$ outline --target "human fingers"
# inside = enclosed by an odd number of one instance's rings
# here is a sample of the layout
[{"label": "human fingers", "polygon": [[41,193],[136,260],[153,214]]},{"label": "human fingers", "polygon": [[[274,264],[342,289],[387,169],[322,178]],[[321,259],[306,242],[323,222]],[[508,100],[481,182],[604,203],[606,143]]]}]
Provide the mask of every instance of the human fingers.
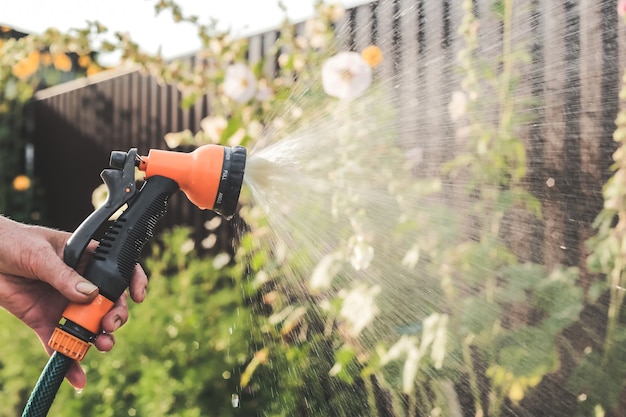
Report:
[{"label": "human fingers", "polygon": [[83,303],[93,300],[99,289],[92,283],[84,278],[71,268],[65,264],[52,247],[43,245],[44,246],[31,248],[22,258],[23,262],[23,269],[28,272],[24,276],[41,280],[50,284],[72,302]]},{"label": "human fingers", "polygon": [[[129,284],[129,290],[132,300],[137,303],[141,303],[145,299],[148,282],[148,278],[145,272],[141,266],[137,264],[134,269]],[[77,269],[79,272],[83,272],[87,265],[91,255],[96,249],[98,245],[98,241],[92,240],[88,245],[86,249],[85,254],[81,259]]]},{"label": "human fingers", "polygon": [[114,347],[115,343],[115,339],[113,335],[108,333],[102,333],[97,336],[94,342],[94,345],[98,351],[103,352],[108,352]]},{"label": "human fingers", "polygon": [[74,271],[63,263],[62,259],[64,246],[70,234],[42,227],[25,225],[10,220],[0,216],[0,256],[0,267],[2,272],[16,276],[41,280],[49,283],[72,301],[85,302],[92,298],[96,288],[88,283]]},{"label": "human fingers", "polygon": [[124,324],[128,320],[128,315],[127,294],[123,293],[118,299],[112,309],[103,317],[102,322],[102,329],[107,333],[112,333]]},{"label": "human fingers", "polygon": [[102,319],[102,328],[103,332],[97,336],[94,342],[94,345],[99,351],[104,352],[110,351],[113,347],[115,343],[115,338],[111,333],[113,332],[123,325],[128,320],[127,294],[123,293],[121,297],[117,301],[114,306]]},{"label": "human fingers", "polygon": [[133,301],[137,303],[141,303],[145,299],[148,282],[148,278],[145,272],[141,266],[137,264],[133,272],[133,276],[131,278],[129,288],[130,295]]},{"label": "human fingers", "polygon": [[78,390],[82,390],[86,386],[87,380],[85,372],[77,361],[73,361],[68,370],[66,374],[66,378],[73,387]]}]

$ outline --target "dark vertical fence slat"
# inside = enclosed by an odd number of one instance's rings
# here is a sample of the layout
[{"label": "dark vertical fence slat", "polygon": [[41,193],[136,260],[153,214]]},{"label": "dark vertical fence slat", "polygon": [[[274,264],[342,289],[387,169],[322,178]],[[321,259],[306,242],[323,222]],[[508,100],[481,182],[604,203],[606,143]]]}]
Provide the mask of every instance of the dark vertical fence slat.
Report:
[{"label": "dark vertical fence slat", "polygon": [[335,25],[335,45],[337,49],[341,51],[350,49],[351,27],[351,18],[350,13],[346,13]]},{"label": "dark vertical fence slat", "polygon": [[[604,106],[603,87],[603,54],[604,50],[602,2],[580,0],[580,96],[581,108],[578,117],[580,124],[580,170],[581,192],[580,201],[584,203],[579,206],[583,216],[579,221],[580,245],[578,252],[586,256],[587,251],[584,246],[585,242],[594,232],[589,226],[589,222],[601,208],[600,185],[606,180],[604,171],[601,167],[607,163],[603,160],[605,156],[603,150],[611,146],[607,141],[606,133],[603,128],[603,110]],[[590,282],[585,282],[586,287]]]},{"label": "dark vertical fence slat", "polygon": [[[114,108],[113,104],[114,84],[112,80],[110,80],[102,83],[103,88],[101,88],[102,102],[106,103],[103,110],[104,128],[97,136],[102,140],[114,140],[114,129],[113,118]],[[98,99],[100,100],[100,96]]]},{"label": "dark vertical fence slat", "polygon": [[[150,111],[152,104],[153,98],[151,95],[151,86],[150,79],[146,76],[141,76],[140,80],[141,88],[140,103],[142,103],[139,109],[140,110],[139,123],[139,133],[135,147],[139,148],[150,141],[150,137],[152,133],[152,128],[150,118]],[[138,150],[145,152],[142,148]]]},{"label": "dark vertical fence slat", "polygon": [[248,61],[253,65],[259,62],[261,59],[262,38],[261,35],[255,35],[250,37],[249,41],[248,50]]},{"label": "dark vertical fence slat", "polygon": [[384,58],[378,70],[380,74],[381,79],[386,80],[392,80],[394,73],[393,51],[394,47],[393,36],[395,30],[393,17],[394,13],[394,2],[391,0],[380,0],[375,10],[377,25],[377,43],[383,54]]},{"label": "dark vertical fence slat", "polygon": [[399,110],[400,126],[400,142],[407,148],[408,152],[417,152],[425,146],[425,136],[421,130],[424,123],[424,118],[421,111],[422,107],[424,85],[421,82],[419,76],[421,69],[420,65],[423,61],[419,55],[418,37],[420,28],[418,9],[422,3],[411,0],[400,0],[399,5],[399,28],[401,46],[398,54],[398,72],[390,81],[390,90],[394,92]]},{"label": "dark vertical fence slat", "polygon": [[263,56],[265,57],[265,61],[264,65],[263,72],[268,79],[272,79],[275,77],[277,68],[276,66],[277,64],[276,56],[273,56],[273,47],[275,43],[278,38],[278,31],[271,31],[263,35]]},{"label": "dark vertical fence slat", "polygon": [[[620,70],[619,72],[620,80],[626,65],[626,24],[623,24],[621,19],[616,23],[617,17],[615,14],[615,10],[612,6],[616,5],[616,0],[611,1],[606,2],[604,17],[605,15],[604,23],[608,33],[612,33],[616,39],[614,39],[617,49],[614,53],[618,58],[614,65],[618,65]],[[606,55],[605,60],[609,58]]]},{"label": "dark vertical fence slat", "polygon": [[[121,117],[120,112],[122,108],[121,83],[121,79],[117,78],[111,80],[112,87],[112,99],[113,103],[112,120],[112,129],[111,140],[117,142],[121,136]],[[120,145],[124,145],[121,142]]]},{"label": "dark vertical fence slat", "polygon": [[[458,29],[461,25],[463,17],[463,10],[461,6],[458,2],[453,2],[449,9],[449,34],[450,38],[449,45],[451,80],[450,84],[451,94],[457,91],[461,91],[461,82],[459,74],[460,63],[459,60],[459,54],[466,46],[464,39],[458,33]],[[457,126],[453,123],[450,127],[453,131],[448,134],[454,136],[454,144],[455,154],[463,150],[465,141],[460,138],[456,131]]]},{"label": "dark vertical fence slat", "polygon": [[[532,125],[537,121],[530,104],[533,93],[533,80],[537,76],[536,67],[532,59],[534,37],[533,26],[533,14],[534,7],[532,0],[512,1],[512,28],[511,39],[513,52],[527,55],[525,59],[518,58],[515,62],[515,71],[513,75],[516,79],[515,88],[512,93],[515,101],[515,118],[524,121],[515,128],[514,135],[523,142],[527,151],[527,155],[531,155],[531,149],[533,145]],[[522,207],[514,208],[512,215],[507,220],[503,235],[509,245],[521,261],[541,262],[541,258],[537,260],[534,245],[538,240],[534,233],[539,224],[538,219]],[[528,191],[533,192],[533,184],[527,179],[525,184]],[[527,178],[532,178],[529,169]],[[524,317],[523,313],[518,316]]]},{"label": "dark vertical fence slat", "polygon": [[420,71],[423,71],[424,89],[422,97],[428,104],[423,107],[421,112],[424,116],[423,138],[428,145],[424,150],[424,158],[426,162],[426,171],[428,175],[439,175],[440,163],[451,158],[450,144],[446,143],[446,139],[442,134],[442,128],[449,120],[447,107],[449,100],[445,93],[446,89],[445,68],[445,52],[442,42],[444,31],[444,17],[443,2],[439,1],[433,2],[424,0],[423,4],[424,16],[423,21],[424,25],[422,33],[424,40]]},{"label": "dark vertical fence slat", "polygon": [[129,113],[131,119],[130,123],[131,127],[131,132],[129,136],[129,140],[128,147],[136,147],[136,144],[139,142],[142,128],[141,123],[141,114],[143,111],[142,107],[145,105],[141,101],[143,94],[143,88],[140,71],[133,73],[131,78],[132,82],[132,88]]},{"label": "dark vertical fence slat", "polygon": [[354,47],[355,51],[360,52],[366,47],[371,44],[372,23],[371,10],[370,6],[366,4],[355,8],[354,35]]},{"label": "dark vertical fence slat", "polygon": [[580,77],[580,6],[577,0],[564,1],[565,17],[565,77],[567,81],[567,88],[563,91],[562,98],[565,102],[565,145],[563,149],[565,161],[563,175],[564,185],[561,189],[563,202],[568,211],[564,224],[563,259],[563,264],[585,267],[585,258],[581,252],[581,229],[594,219],[585,219],[587,201],[582,200],[581,189],[582,176],[580,172],[581,168],[580,125],[580,112],[581,108],[580,93],[581,82]]},{"label": "dark vertical fence slat", "polygon": [[159,107],[161,98],[160,93],[160,86],[155,82],[153,80],[150,84],[150,94],[151,100],[149,104],[149,111],[148,119],[150,123],[149,129],[150,135],[149,133],[148,141],[145,145],[144,152],[148,152],[146,148],[154,148],[157,144],[157,140],[163,135],[162,122],[159,112]]},{"label": "dark vertical fence slat", "polygon": [[565,104],[562,99],[563,92],[567,87],[567,81],[564,77],[565,71],[565,63],[564,58],[566,21],[562,3],[545,1],[541,5],[542,24],[544,25],[544,34],[551,34],[543,37],[543,58],[544,68],[543,75],[544,87],[543,103],[544,121],[542,135],[544,142],[543,152],[540,156],[540,161],[550,161],[550,166],[544,166],[542,170],[546,183],[543,205],[544,228],[544,261],[547,267],[551,268],[563,262],[563,243],[564,239],[562,226],[563,214],[567,212],[567,208],[559,198],[565,180],[563,176],[564,165],[563,148],[565,141]]},{"label": "dark vertical fence slat", "polygon": [[121,135],[119,139],[123,145],[124,149],[126,149],[132,146],[133,139],[132,138],[133,129],[132,122],[132,102],[135,91],[134,90],[133,80],[134,74],[130,74],[122,79],[122,117],[123,121]]}]

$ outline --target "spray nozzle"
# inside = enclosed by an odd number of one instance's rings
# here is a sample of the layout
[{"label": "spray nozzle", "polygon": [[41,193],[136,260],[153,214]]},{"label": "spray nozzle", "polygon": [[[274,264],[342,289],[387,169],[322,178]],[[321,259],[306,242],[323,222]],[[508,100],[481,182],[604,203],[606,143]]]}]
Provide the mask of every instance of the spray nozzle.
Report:
[{"label": "spray nozzle", "polygon": [[139,157],[138,169],[145,171],[146,179],[155,176],[163,176],[174,180],[192,203],[202,209],[210,209],[226,217],[232,217],[236,209],[242,185],[246,161],[246,150],[243,146],[227,147],[216,145],[204,145],[189,153],[158,150],[150,150],[148,156]]}]

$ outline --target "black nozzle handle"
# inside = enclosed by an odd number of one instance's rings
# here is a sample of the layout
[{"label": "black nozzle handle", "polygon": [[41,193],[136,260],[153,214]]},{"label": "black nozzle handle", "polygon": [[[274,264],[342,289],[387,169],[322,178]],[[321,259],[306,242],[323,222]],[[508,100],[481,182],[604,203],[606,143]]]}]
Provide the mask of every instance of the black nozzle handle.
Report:
[{"label": "black nozzle handle", "polygon": [[76,268],[83,253],[88,244],[99,227],[107,221],[114,213],[134,196],[136,191],[135,180],[135,161],[137,157],[137,150],[133,148],[126,152],[114,152],[111,154],[110,165],[115,169],[106,169],[102,171],[101,177],[108,189],[108,194],[106,202],[83,221],[70,237],[64,249],[64,262],[72,268]]},{"label": "black nozzle handle", "polygon": [[176,182],[168,178],[160,176],[154,176],[146,181],[142,188],[128,204],[127,208],[105,233],[91,259],[84,274],[86,278],[100,288],[100,294],[113,301],[117,300],[129,285],[135,267],[139,261],[144,244],[154,236],[154,230],[158,222],[167,213],[167,203],[170,196],[179,189]]}]

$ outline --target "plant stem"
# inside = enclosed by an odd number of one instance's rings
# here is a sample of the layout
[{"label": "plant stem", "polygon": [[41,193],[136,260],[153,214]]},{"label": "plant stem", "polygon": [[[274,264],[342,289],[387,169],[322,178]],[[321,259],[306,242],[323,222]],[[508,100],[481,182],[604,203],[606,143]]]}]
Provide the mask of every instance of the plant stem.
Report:
[{"label": "plant stem", "polygon": [[484,412],[482,406],[480,395],[480,391],[473,364],[473,361],[470,350],[474,335],[470,334],[464,339],[462,347],[463,355],[463,360],[467,368],[470,387],[474,404],[475,410],[475,417],[484,417]]}]

